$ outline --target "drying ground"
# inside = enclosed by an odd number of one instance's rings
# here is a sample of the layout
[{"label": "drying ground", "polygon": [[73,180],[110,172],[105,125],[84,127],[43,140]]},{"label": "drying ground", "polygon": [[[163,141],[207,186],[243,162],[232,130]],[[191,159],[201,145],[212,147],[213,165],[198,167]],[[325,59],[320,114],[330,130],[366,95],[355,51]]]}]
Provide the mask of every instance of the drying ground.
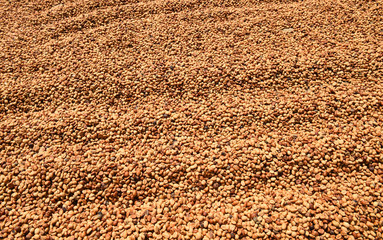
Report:
[{"label": "drying ground", "polygon": [[323,0],[285,1],[183,0],[125,1],[99,0],[40,0],[0,1],[0,238],[11,239],[326,239],[383,239],[383,1]]}]

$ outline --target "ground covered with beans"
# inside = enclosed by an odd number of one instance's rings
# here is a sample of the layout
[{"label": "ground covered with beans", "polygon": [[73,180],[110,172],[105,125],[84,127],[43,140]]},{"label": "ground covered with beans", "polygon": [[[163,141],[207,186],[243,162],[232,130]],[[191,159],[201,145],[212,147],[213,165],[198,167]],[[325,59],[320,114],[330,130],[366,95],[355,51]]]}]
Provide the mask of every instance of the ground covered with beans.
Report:
[{"label": "ground covered with beans", "polygon": [[283,1],[205,0],[38,0],[0,1],[0,239],[319,239],[383,239],[383,1],[325,0]]}]

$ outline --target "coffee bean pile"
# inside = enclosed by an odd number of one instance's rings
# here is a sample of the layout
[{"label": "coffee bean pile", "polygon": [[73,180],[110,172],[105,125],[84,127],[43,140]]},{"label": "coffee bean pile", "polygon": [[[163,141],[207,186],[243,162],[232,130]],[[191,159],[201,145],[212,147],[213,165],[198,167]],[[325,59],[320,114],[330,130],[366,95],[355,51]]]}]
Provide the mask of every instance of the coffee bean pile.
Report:
[{"label": "coffee bean pile", "polygon": [[162,0],[86,0],[27,0],[23,1],[2,1],[0,8],[0,238],[9,239],[352,239],[383,239],[383,2],[347,0],[260,1]]}]

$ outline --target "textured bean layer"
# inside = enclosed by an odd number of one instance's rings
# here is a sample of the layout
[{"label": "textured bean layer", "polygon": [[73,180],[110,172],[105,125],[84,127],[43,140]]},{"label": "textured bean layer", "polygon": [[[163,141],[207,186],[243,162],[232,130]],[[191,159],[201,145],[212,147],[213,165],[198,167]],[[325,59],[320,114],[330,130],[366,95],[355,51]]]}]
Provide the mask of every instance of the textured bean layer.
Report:
[{"label": "textured bean layer", "polygon": [[17,239],[382,239],[383,225],[383,47],[383,1],[320,0],[284,1],[135,0],[116,0],[30,1],[1,1],[0,9],[0,238]]}]

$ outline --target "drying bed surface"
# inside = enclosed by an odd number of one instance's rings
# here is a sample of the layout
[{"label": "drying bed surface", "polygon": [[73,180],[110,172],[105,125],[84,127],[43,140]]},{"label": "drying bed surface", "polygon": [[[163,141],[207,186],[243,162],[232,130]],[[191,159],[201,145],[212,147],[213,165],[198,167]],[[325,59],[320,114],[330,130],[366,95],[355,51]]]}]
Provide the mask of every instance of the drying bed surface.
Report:
[{"label": "drying bed surface", "polygon": [[383,227],[383,2],[342,0],[330,1],[311,0],[295,1],[214,1],[204,0],[104,1],[92,0],[36,1],[0,1],[0,238],[11,239],[372,239],[382,239]]}]

